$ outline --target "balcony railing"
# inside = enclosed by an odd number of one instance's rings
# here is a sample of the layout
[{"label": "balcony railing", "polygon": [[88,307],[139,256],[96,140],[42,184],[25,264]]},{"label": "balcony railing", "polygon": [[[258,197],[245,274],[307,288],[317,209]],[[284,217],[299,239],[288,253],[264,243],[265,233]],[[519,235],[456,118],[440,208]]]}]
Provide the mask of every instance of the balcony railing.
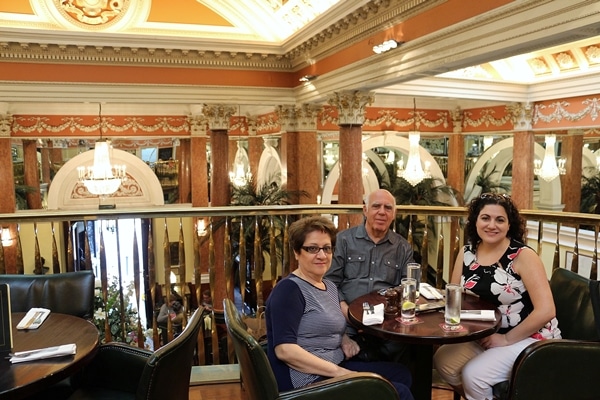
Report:
[{"label": "balcony railing", "polygon": [[[185,296],[185,306],[188,311],[202,303],[203,289],[237,299],[246,314],[252,314],[263,305],[270,290],[280,278],[290,273],[294,262],[287,244],[288,226],[296,219],[306,215],[321,214],[338,221],[339,216],[362,213],[362,205],[309,205],[230,207],[194,207],[173,205],[159,208],[68,211],[32,210],[0,215],[0,225],[14,235],[0,249],[0,273],[41,273],[39,263],[44,247],[52,250],[51,273],[62,273],[80,269],[94,269],[97,279],[99,301],[105,305],[112,296],[120,299],[129,298],[130,312],[126,312],[121,301],[116,323],[122,327],[134,325],[129,329],[118,329],[117,335],[105,324],[104,341],[127,341],[127,335],[138,335],[133,345],[159,347],[154,307],[173,289]],[[541,255],[549,275],[554,268],[564,267],[597,280],[597,250],[600,216],[588,214],[521,210],[528,223],[529,245]],[[463,229],[466,210],[462,207],[442,207],[398,206],[398,214],[421,222],[419,234],[421,262],[429,282],[441,288],[450,276],[454,258],[463,242]],[[219,363],[217,321],[212,313],[209,338],[213,349],[212,363]],[[124,222],[142,219],[146,224],[132,224],[133,228],[124,230]],[[153,309],[143,315],[138,311],[146,301]],[[115,246],[108,249],[104,237],[117,238]],[[83,234],[71,231],[76,221],[84,227]],[[411,224],[406,238],[412,243],[416,233]],[[140,334],[153,327],[150,339],[141,340]],[[109,318],[107,306],[99,311],[98,318]],[[222,282],[215,279],[218,270],[224,278]],[[122,253],[132,254],[123,263]],[[201,356],[204,352],[203,343],[199,341]],[[205,232],[201,231],[199,221],[203,221]],[[174,243],[168,237],[178,237]],[[90,223],[97,228],[89,230]]]}]

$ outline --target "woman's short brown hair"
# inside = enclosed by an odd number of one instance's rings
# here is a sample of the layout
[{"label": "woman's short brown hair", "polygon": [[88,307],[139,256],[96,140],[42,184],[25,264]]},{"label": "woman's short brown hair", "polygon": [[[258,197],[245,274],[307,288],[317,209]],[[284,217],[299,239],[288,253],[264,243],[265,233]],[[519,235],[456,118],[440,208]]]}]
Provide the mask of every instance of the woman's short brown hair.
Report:
[{"label": "woman's short brown hair", "polygon": [[332,247],[334,247],[337,233],[337,229],[331,220],[321,216],[309,216],[311,217],[306,217],[292,223],[289,228],[289,244],[291,249],[296,253],[300,252],[307,235],[312,232],[317,231],[328,234],[331,240]]}]

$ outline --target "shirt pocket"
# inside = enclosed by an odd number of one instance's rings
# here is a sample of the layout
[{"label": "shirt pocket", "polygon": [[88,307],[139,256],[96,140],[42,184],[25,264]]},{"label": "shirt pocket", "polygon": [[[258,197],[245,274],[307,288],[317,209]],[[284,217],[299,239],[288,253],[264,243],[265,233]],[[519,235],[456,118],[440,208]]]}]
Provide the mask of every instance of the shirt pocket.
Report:
[{"label": "shirt pocket", "polygon": [[390,284],[395,286],[400,284],[401,268],[400,264],[399,264],[393,259],[384,259],[383,264],[384,268],[382,268],[382,272],[383,276],[381,278]]},{"label": "shirt pocket", "polygon": [[369,269],[365,262],[367,258],[365,254],[348,254],[345,261],[346,265],[344,269],[345,279],[352,279],[363,278],[368,277]]}]

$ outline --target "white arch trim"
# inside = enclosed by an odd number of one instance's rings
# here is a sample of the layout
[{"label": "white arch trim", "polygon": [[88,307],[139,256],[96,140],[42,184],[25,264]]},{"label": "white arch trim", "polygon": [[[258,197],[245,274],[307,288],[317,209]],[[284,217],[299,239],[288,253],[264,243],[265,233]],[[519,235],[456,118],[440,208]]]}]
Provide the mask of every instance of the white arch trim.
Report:
[{"label": "white arch trim", "polygon": [[[362,152],[366,152],[371,149],[379,147],[385,147],[399,150],[408,155],[410,147],[409,139],[398,135],[393,132],[384,134],[384,135],[368,138],[362,142]],[[322,200],[322,204],[331,204],[333,197],[333,192],[336,184],[339,179],[339,165],[337,162],[332,168],[323,187]],[[420,146],[419,149],[419,155],[422,162],[430,161],[430,170],[432,178],[437,179],[445,183],[445,179],[441,170],[435,160],[427,150]],[[363,189],[364,187],[363,198],[367,194],[379,188],[379,186],[376,175],[372,169],[367,163],[363,163],[363,167],[367,164],[369,170],[366,176],[363,173]]]},{"label": "white arch trim", "polygon": [[[144,161],[134,155],[122,150],[112,149],[111,162],[115,164],[126,165],[127,179],[115,195],[111,196],[111,202],[118,206],[136,207],[165,205],[162,188],[156,175]],[[77,169],[80,166],[93,166],[94,151],[90,150],[76,156],[64,164],[57,173],[51,183],[48,194],[48,208],[53,210],[86,209],[98,208],[99,202],[98,197],[89,193],[79,181]]]},{"label": "white arch trim", "polygon": [[280,186],[284,186],[287,182],[287,178],[286,174],[282,174],[282,166],[281,161],[276,149],[272,146],[266,145],[260,157],[258,168],[257,187],[259,188],[266,184],[269,184],[275,182]]}]

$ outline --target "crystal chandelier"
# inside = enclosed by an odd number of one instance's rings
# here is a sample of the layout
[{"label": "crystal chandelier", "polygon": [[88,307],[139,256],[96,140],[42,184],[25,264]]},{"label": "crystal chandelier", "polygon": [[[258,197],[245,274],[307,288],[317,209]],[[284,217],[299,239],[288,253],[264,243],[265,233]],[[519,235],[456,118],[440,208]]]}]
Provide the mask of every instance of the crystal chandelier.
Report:
[{"label": "crystal chandelier", "polygon": [[100,104],[99,120],[100,138],[95,144],[94,153],[94,162],[92,166],[82,166],[78,167],[78,175],[79,179],[90,193],[103,197],[113,194],[118,190],[121,184],[126,178],[126,167],[123,165],[112,165],[110,161],[110,152],[112,148],[109,140],[102,139],[101,105]]},{"label": "crystal chandelier", "polygon": [[397,176],[406,180],[414,187],[424,179],[431,177],[429,167],[430,169],[430,162],[426,161],[425,164],[425,168],[422,167],[419,152],[420,133],[416,129],[416,120],[417,116],[416,111],[416,103],[413,98],[414,105],[413,120],[414,130],[409,132],[409,153],[408,160],[405,168],[403,157],[398,163],[398,167]]},{"label": "crystal chandelier", "polygon": [[233,185],[237,187],[245,186],[247,182],[251,180],[252,175],[249,169],[249,160],[247,154],[245,150],[238,140],[237,145],[237,149],[234,162],[234,170],[229,173],[230,180]]},{"label": "crystal chandelier", "polygon": [[546,147],[543,161],[541,160],[534,160],[534,174],[548,183],[560,175],[564,175],[566,172],[565,166],[566,160],[563,158],[559,159],[557,166],[555,151],[556,135],[545,135],[545,141]]}]

